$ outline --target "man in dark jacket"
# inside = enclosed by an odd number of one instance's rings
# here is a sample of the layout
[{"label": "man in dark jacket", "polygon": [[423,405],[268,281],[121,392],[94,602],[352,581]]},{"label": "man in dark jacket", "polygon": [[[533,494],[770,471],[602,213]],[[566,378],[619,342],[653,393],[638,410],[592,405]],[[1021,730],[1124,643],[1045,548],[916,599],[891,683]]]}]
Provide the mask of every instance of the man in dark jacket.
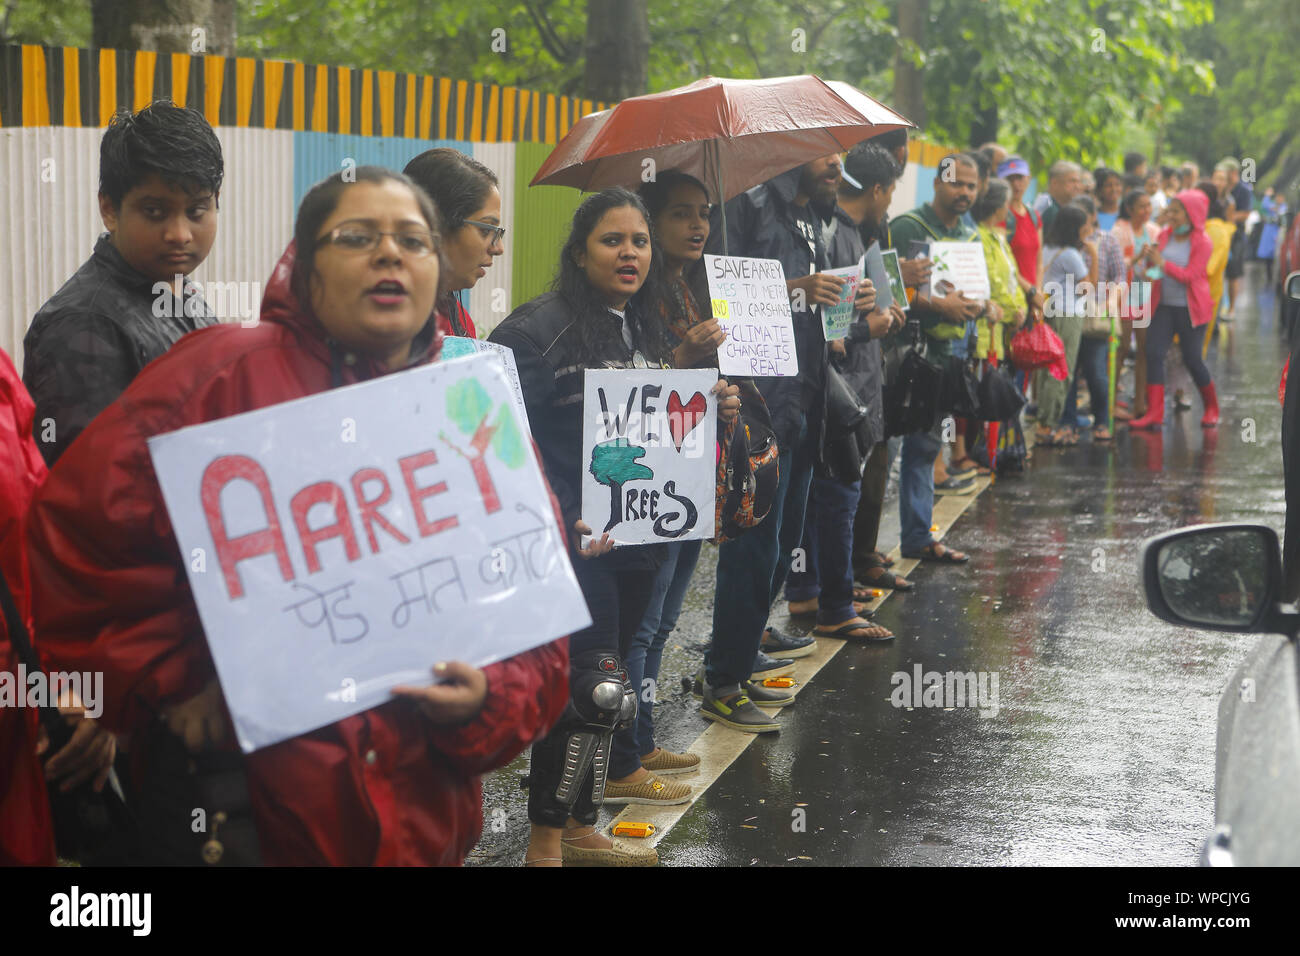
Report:
[{"label": "man in dark jacket", "polygon": [[[719,547],[712,647],[707,655],[702,715],[732,728],[749,732],[773,732],[780,727],[754,706],[746,692],[749,679],[781,672],[759,650],[771,605],[781,591],[795,551],[800,546],[807,495],[819,441],[824,400],[826,349],[817,307],[837,303],[842,279],[817,272],[829,266],[819,224],[808,207],[811,199],[833,203],[840,172],[839,156],[833,154],[793,169],[729,201],[726,210],[729,255],[780,260],[790,290],[799,370],[797,377],[755,379],[771,411],[780,451],[778,488],[772,510],[763,522],[742,536]],[[707,252],[722,253],[720,219],[711,230]]]},{"label": "man in dark jacket", "polygon": [[[853,520],[861,492],[860,477],[833,473],[827,466],[824,443],[812,484],[804,520],[803,550],[807,568],[792,570],[785,590],[792,614],[817,614],[816,635],[868,641],[892,640],[893,633],[860,617],[854,606],[855,595],[853,583]],[[857,315],[845,338],[829,342],[830,362],[867,411],[867,448],[883,439],[881,339],[903,315],[874,307],[878,296],[869,278],[864,277],[855,300]],[[849,153],[844,171],[845,178],[853,176],[850,167],[873,181],[879,171],[885,187],[867,192],[859,185],[855,190],[866,202],[850,200],[849,209],[815,200],[810,205],[820,222],[832,269],[855,266],[866,252],[857,226],[866,218],[878,223],[886,215],[896,176],[896,164],[885,150],[864,142]]]},{"label": "man in dark jacket", "polygon": [[[844,178],[839,190],[839,208],[854,221],[865,246],[878,245],[882,252],[893,248],[887,213],[903,167],[898,162],[899,150],[881,150],[874,138],[850,151],[845,163]],[[869,457],[862,476],[861,493],[853,521],[852,564],[855,577],[869,587],[911,590],[911,582],[887,570],[888,557],[878,549],[879,530],[888,478],[893,459],[901,445],[901,438],[885,441],[881,422],[880,439]],[[874,338],[870,343],[881,355],[881,407],[884,412],[884,387],[897,372],[904,345],[905,305],[905,301],[891,304],[894,321],[882,338]],[[928,281],[931,265],[928,259],[899,260],[904,286],[918,287]]]},{"label": "man in dark jacket", "polygon": [[135,113],[123,112],[113,118],[101,142],[99,206],[105,228],[89,260],[39,309],[24,339],[24,382],[36,404],[34,435],[43,456],[51,466],[92,419],[113,402],[148,363],[161,355],[185,333],[217,322],[196,287],[184,279],[204,261],[216,237],[218,196],[223,176],[222,147],[202,114],[161,101]]}]

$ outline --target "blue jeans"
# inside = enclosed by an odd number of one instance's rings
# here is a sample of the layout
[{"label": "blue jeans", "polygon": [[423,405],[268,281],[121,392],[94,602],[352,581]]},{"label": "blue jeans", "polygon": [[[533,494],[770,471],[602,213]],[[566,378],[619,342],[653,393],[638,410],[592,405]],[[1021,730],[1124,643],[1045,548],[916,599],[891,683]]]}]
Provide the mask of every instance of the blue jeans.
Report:
[{"label": "blue jeans", "polygon": [[610,776],[626,777],[641,767],[640,758],[655,751],[653,709],[662,654],[668,637],[674,630],[700,554],[702,541],[692,540],[683,542],[672,542],[667,545],[668,557],[655,574],[648,606],[637,631],[630,642],[623,660],[632,686],[638,690],[638,713],[634,726],[614,734],[610,762]]},{"label": "blue jeans", "polygon": [[791,563],[793,550],[800,545],[805,511],[816,449],[805,415],[801,414],[799,432],[794,448],[781,450],[779,457],[779,478],[772,509],[762,522],[739,537],[719,545],[712,643],[705,655],[706,680],[711,688],[744,685],[751,675],[772,603],[779,596]]},{"label": "blue jeans", "polygon": [[934,462],[941,449],[941,440],[931,432],[911,433],[903,437],[899,492],[900,540],[901,553],[905,556],[914,556],[934,542],[931,532],[934,494]]},{"label": "blue jeans", "polygon": [[831,479],[813,478],[806,511],[802,546],[805,554],[805,571],[790,571],[784,594],[789,601],[819,600],[818,621],[820,625],[837,624],[857,616],[852,603],[853,581],[852,555],[853,541],[853,522],[861,491],[861,482],[847,484]]},{"label": "blue jeans", "polygon": [[1080,378],[1086,381],[1089,391],[1094,427],[1109,426],[1109,414],[1108,339],[1088,336],[1082,336],[1080,342],[1074,378],[1067,395],[1066,406],[1059,422],[1065,426],[1078,428],[1077,405],[1077,385]]}]

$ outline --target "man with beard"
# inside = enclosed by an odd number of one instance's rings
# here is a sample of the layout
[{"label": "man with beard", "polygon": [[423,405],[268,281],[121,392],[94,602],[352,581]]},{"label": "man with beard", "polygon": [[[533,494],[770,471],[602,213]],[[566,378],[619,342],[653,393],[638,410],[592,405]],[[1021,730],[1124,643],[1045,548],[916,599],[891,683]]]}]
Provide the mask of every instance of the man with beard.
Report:
[{"label": "man with beard", "polygon": [[[973,478],[949,476],[936,487],[934,469],[941,451],[942,421],[936,422],[932,430],[905,435],[903,441],[900,483],[901,548],[903,556],[946,563],[964,563],[969,556],[934,541],[930,531],[935,492],[965,494],[973,492]],[[977,233],[963,225],[960,218],[972,205],[978,190],[978,165],[968,154],[954,154],[941,159],[934,182],[934,200],[891,220],[890,235],[897,248],[905,254],[912,241],[976,241]],[[917,294],[912,304],[910,319],[918,321],[927,338],[927,356],[941,366],[953,352],[952,342],[965,337],[967,324],[983,313],[984,304],[953,291],[939,297],[932,289],[930,295]]]},{"label": "man with beard", "polygon": [[[827,355],[817,307],[837,304],[843,279],[817,271],[829,267],[821,223],[809,208],[810,201],[833,208],[841,170],[839,155],[832,154],[793,169],[730,200],[726,207],[727,245],[729,255],[780,260],[791,297],[798,370],[797,377],[759,377],[754,380],[769,406],[780,451],[778,486],[771,512],[757,527],[719,546],[712,646],[706,655],[701,715],[734,729],[752,733],[777,732],[781,727],[751,702],[789,703],[791,695],[750,682],[790,672],[792,661],[771,659],[760,651],[771,606],[781,591],[802,536],[804,515],[822,424]],[[721,219],[717,215],[705,250],[713,255],[722,253]],[[807,638],[792,641],[805,646]],[[779,637],[770,632],[769,644]]]}]

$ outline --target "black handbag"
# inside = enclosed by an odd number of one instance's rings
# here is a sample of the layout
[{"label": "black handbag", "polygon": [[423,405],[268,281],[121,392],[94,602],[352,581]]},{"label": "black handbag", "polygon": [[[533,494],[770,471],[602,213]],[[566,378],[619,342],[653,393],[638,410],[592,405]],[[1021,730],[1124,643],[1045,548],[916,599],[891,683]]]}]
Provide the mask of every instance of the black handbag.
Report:
[{"label": "black handbag", "polygon": [[868,457],[872,449],[870,438],[869,409],[864,405],[834,364],[827,364],[825,424],[817,469],[818,476],[848,483],[860,480]]},{"label": "black handbag", "polygon": [[262,863],[242,754],[217,751],[191,755],[183,743],[162,721],[155,721],[146,732],[144,746],[150,761],[132,790],[137,795],[136,812],[140,821],[134,863],[155,866],[256,866]]},{"label": "black handbag", "polygon": [[[46,783],[55,835],[56,851],[60,857],[87,865],[121,862],[133,829],[133,817],[117,789],[120,785],[114,773],[102,791],[96,794],[89,780],[70,791],[62,791],[58,782]],[[6,580],[0,574],[0,603],[10,641],[29,675],[43,671],[24,622]],[[49,739],[48,755],[53,755],[64,747],[74,732],[54,703],[39,706],[39,719]]]},{"label": "black handbag", "polygon": [[1016,417],[1026,402],[1026,397],[1003,370],[995,367],[987,369],[977,384],[978,409],[976,417],[986,422],[1002,422]]},{"label": "black handbag", "polygon": [[966,359],[953,356],[946,358],[943,368],[943,381],[939,406],[941,412],[950,413],[957,417],[968,418],[978,417],[977,381],[973,371]]},{"label": "black handbag", "polygon": [[932,430],[939,413],[939,404],[943,373],[939,366],[927,360],[921,353],[919,327],[912,323],[913,341],[910,348],[905,349],[894,381],[884,389],[885,433],[887,438]]}]

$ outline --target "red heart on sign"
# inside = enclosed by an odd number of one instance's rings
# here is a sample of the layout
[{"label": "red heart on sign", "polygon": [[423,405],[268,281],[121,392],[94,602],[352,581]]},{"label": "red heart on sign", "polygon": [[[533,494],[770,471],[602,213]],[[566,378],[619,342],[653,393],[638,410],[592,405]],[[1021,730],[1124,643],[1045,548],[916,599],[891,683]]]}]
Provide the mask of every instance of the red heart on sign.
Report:
[{"label": "red heart on sign", "polygon": [[707,406],[706,397],[697,391],[687,403],[683,404],[678,393],[674,390],[669,396],[667,408],[670,430],[676,449],[680,452],[686,437],[698,424],[705,414]]}]

